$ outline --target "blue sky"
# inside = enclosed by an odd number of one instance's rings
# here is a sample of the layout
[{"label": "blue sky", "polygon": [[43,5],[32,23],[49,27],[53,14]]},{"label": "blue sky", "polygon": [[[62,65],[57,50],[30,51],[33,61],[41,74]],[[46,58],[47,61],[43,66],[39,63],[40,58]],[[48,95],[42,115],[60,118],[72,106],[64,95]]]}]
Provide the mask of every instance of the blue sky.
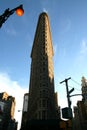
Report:
[{"label": "blue sky", "polygon": [[[46,11],[48,14],[50,21],[50,25],[51,29],[52,37],[54,52],[54,71],[55,89],[58,93],[58,101],[60,106],[63,107],[67,105],[66,92],[66,88],[64,83],[60,85],[60,82],[66,78],[71,77],[71,80],[69,80],[69,88],[70,90],[73,86],[75,88],[74,92],[71,94],[81,93],[81,79],[83,75],[87,78],[87,44],[87,0],[0,0],[0,13],[1,15],[4,11],[4,10],[8,8],[12,9],[20,5],[21,4],[23,4],[24,11],[25,11],[23,16],[22,17],[18,17],[15,13],[11,16],[8,19],[3,25],[0,29],[0,86],[1,92],[3,91],[7,91],[7,93],[12,95],[12,94],[17,96],[17,94],[21,93],[20,99],[17,98],[17,105],[17,109],[23,109],[21,108],[22,104],[22,100],[21,102],[21,106],[18,106],[18,104],[23,96],[24,93],[29,91],[28,90],[29,83],[30,77],[30,68],[31,60],[30,55],[33,43],[35,33],[38,19],[40,13],[44,11]],[[72,106],[76,104],[77,100],[81,99],[81,97],[73,97],[71,98],[72,102]]]}]

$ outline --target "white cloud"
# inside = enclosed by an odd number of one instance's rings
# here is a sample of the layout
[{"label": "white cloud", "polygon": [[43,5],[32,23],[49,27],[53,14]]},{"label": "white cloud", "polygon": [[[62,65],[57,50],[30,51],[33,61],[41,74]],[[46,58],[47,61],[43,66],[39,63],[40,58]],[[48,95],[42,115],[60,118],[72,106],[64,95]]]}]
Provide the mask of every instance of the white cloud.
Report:
[{"label": "white cloud", "polygon": [[84,66],[87,64],[86,60],[87,54],[87,40],[85,40],[83,39],[80,44],[80,46],[77,52],[78,52],[76,57],[75,60],[74,65],[77,66],[79,64],[78,68],[82,67],[80,70],[80,73],[83,67]]},{"label": "white cloud", "polygon": [[22,111],[18,112],[18,110],[22,110],[23,103],[23,99],[24,93],[27,93],[29,91],[25,88],[21,88],[21,87],[18,83],[17,81],[12,81],[9,76],[8,74],[4,73],[0,73],[0,94],[2,92],[6,92],[11,96],[15,97],[16,103],[15,113],[15,117],[13,117],[17,120],[15,121],[18,121],[18,128],[20,128],[21,121],[21,117]]},{"label": "white cloud", "polygon": [[43,12],[49,13],[48,12],[45,8],[44,9],[43,7]]},{"label": "white cloud", "polygon": [[71,20],[69,19],[64,19],[62,23],[61,24],[61,28],[62,28],[61,32],[62,34],[66,33],[70,30],[71,26]]},{"label": "white cloud", "polygon": [[86,55],[87,53],[87,41],[86,40],[82,40],[80,53],[83,55]]},{"label": "white cloud", "polygon": [[56,44],[55,43],[53,47],[54,53],[55,55],[58,49],[58,45]]},{"label": "white cloud", "polygon": [[16,36],[17,34],[16,30],[12,27],[14,26],[9,25],[11,26],[7,27],[4,28],[6,33],[13,36]]}]

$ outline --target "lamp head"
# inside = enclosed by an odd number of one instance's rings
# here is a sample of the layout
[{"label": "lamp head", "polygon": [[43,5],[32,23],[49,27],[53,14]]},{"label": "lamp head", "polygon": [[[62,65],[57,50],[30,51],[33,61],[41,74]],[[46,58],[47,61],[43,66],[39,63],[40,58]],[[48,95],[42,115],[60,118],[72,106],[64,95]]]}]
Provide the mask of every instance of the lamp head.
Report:
[{"label": "lamp head", "polygon": [[16,13],[18,16],[22,16],[24,14],[23,5],[21,5],[16,9]]}]

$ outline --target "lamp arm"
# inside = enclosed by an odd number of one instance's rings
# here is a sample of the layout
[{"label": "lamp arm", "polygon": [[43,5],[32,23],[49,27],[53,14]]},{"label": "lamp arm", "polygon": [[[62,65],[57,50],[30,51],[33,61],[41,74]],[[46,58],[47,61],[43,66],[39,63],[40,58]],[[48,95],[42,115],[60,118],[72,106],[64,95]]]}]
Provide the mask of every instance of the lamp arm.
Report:
[{"label": "lamp arm", "polygon": [[13,14],[18,8],[22,8],[24,6],[22,5],[19,6],[11,10],[9,10],[9,8],[4,11],[4,12],[0,17],[0,28],[1,28],[3,23],[7,20],[9,16]]}]

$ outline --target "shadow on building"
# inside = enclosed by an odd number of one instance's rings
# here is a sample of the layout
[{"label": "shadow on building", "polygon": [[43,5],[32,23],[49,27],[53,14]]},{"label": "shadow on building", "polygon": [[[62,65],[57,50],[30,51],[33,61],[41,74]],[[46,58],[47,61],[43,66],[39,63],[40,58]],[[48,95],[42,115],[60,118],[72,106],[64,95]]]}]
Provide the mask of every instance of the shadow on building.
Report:
[{"label": "shadow on building", "polygon": [[59,120],[31,120],[27,122],[26,122],[25,126],[22,128],[20,129],[23,130],[31,130],[35,128],[35,129],[42,130],[47,130],[54,129],[52,130],[56,129],[54,130],[60,130],[59,124]]}]

